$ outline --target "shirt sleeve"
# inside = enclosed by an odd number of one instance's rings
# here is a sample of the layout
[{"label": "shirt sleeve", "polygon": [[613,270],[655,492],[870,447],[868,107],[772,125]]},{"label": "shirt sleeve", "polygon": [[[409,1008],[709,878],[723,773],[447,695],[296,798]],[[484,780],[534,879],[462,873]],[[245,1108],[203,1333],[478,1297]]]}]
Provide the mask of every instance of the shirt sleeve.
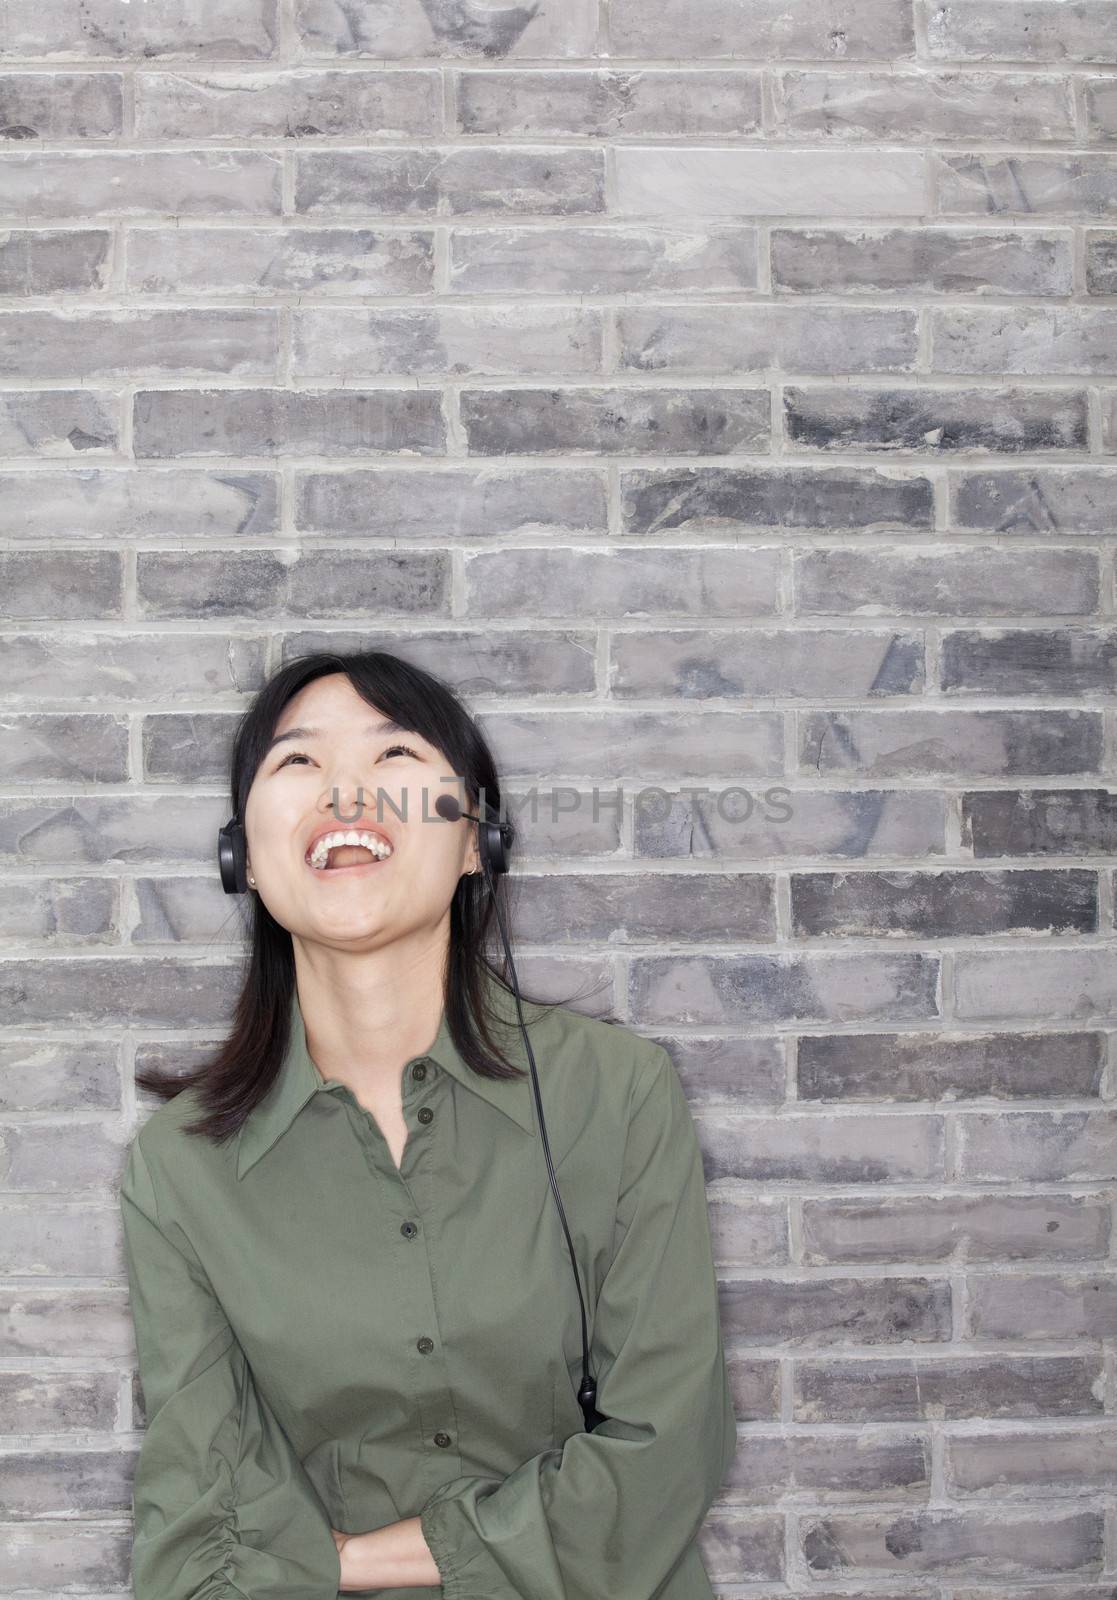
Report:
[{"label": "shirt sleeve", "polygon": [[184,1231],[159,1215],[152,1173],[135,1138],[129,1151],[120,1191],[131,1305],[146,1422],[135,1470],[132,1498],[134,1529],[132,1578],[135,1600],[336,1600],[340,1582],[340,1560],[327,1512],[280,1425],[259,1394],[249,1365]]},{"label": "shirt sleeve", "polygon": [[528,1459],[507,1477],[462,1476],[438,1487],[419,1514],[422,1529],[441,1576],[445,1600],[616,1600],[619,1596],[652,1600],[682,1560],[704,1521],[736,1449],[736,1424],[725,1361],[701,1153],[689,1106],[671,1057],[658,1045],[649,1083],[639,1086],[627,1133],[616,1221],[617,1248],[601,1287],[594,1318],[590,1365],[598,1380],[597,1409],[610,1419]]}]

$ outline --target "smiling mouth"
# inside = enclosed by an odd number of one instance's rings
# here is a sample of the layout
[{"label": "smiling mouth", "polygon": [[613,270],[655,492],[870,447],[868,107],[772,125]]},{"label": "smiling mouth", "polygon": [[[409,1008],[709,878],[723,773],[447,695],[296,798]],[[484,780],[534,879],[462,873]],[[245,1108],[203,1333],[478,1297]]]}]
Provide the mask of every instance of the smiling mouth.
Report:
[{"label": "smiling mouth", "polygon": [[304,858],[308,868],[320,876],[342,873],[361,873],[386,864],[394,853],[392,846],[378,835],[362,830],[339,830],[332,834],[322,836]]}]

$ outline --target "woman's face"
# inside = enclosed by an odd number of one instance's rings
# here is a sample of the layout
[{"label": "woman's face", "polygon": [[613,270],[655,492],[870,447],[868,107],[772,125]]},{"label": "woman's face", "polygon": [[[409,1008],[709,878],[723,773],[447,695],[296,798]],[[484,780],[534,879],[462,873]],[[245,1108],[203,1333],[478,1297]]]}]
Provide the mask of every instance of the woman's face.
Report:
[{"label": "woman's face", "polygon": [[[439,794],[448,793],[467,805],[463,785],[441,752],[416,734],[377,728],[386,716],[367,704],[342,672],[315,679],[288,702],[275,728],[275,741],[260,765],[248,795],[245,814],[248,869],[270,914],[296,938],[352,949],[356,941],[372,949],[412,934],[435,933],[443,922],[462,873],[479,866],[475,823],[445,821],[433,810]],[[315,867],[306,858],[313,839],[323,832],[366,828],[387,835],[392,853],[376,863],[364,852],[342,852],[340,860],[359,859],[360,865]]]}]

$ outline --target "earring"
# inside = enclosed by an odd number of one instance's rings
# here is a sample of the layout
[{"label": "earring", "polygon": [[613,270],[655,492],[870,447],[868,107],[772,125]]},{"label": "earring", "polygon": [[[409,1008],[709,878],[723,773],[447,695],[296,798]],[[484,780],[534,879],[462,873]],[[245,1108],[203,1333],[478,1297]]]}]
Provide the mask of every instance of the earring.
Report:
[{"label": "earring", "polygon": [[256,881],[253,876],[249,873],[247,876],[247,881],[252,887],[256,887]]}]

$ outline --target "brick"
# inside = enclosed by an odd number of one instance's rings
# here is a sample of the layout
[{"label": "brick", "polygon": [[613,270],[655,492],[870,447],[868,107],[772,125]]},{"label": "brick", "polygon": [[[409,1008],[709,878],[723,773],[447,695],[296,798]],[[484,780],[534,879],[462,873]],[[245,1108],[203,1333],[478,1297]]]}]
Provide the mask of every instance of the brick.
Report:
[{"label": "brick", "polygon": [[0,391],[0,453],[9,458],[93,456],[115,452],[120,442],[119,407],[113,396],[82,390]]},{"label": "brick", "polygon": [[1011,1356],[1001,1355],[931,1356],[921,1353],[911,1358],[796,1360],[793,1409],[796,1420],[804,1423],[865,1422],[1054,1416],[1093,1416],[1104,1409],[1096,1389],[1098,1371],[1096,1361],[1082,1356]]},{"label": "brick", "polygon": [[[1117,1276],[1108,1267],[1094,1274],[1069,1272],[1019,1273],[1010,1275],[970,1274],[966,1336],[982,1340],[1023,1341],[1100,1340],[1111,1336],[1117,1309]],[[1095,1393],[1101,1397],[1100,1359],[1094,1357],[1098,1364],[1094,1375]]]},{"label": "brick", "polygon": [[818,226],[813,228],[773,227],[771,231],[771,265],[773,282],[783,292],[827,295],[908,292],[939,296],[973,293],[1067,297],[1073,292],[1070,230],[1001,230],[927,226],[866,229]]},{"label": "brick", "polygon": [[1083,95],[1089,139],[1101,142],[1112,138],[1117,132],[1117,86],[1110,77],[1084,78],[1082,83]]},{"label": "brick", "polygon": [[680,763],[697,780],[732,770],[740,777],[774,779],[783,775],[782,725],[778,713],[705,712],[700,719],[687,712],[626,710],[614,714],[588,710],[543,712],[495,710],[480,713],[477,719],[490,740],[505,779],[546,774],[544,787],[569,779],[594,778],[605,781],[606,797],[615,790],[620,774],[639,773],[643,782],[628,786],[633,804],[659,805],[658,794],[641,801],[646,786],[679,770]]},{"label": "brick", "polygon": [[784,71],[775,75],[776,124],[795,136],[886,140],[890,143],[950,139],[1039,141],[1072,139],[1074,131],[1074,110],[1068,80],[1056,75],[938,71],[924,67],[919,71],[856,71],[833,73],[817,70]]},{"label": "brick", "polygon": [[1101,1569],[1103,1522],[1100,1511],[1007,1511],[997,1508],[989,1511],[923,1510],[916,1512],[843,1513],[820,1518],[805,1518],[800,1525],[803,1558],[811,1572],[893,1576],[901,1563],[904,1573],[1014,1578],[1035,1573],[1097,1572]]},{"label": "brick", "polygon": [[747,1448],[740,1450],[724,1481],[724,1490],[735,1501],[767,1503],[788,1496],[809,1496],[812,1501],[839,1503],[876,1498],[924,1498],[930,1486],[930,1450],[927,1441],[918,1435],[861,1431],[857,1437],[799,1429],[791,1433],[768,1435],[749,1429]]},{"label": "brick", "polygon": [[125,559],[115,550],[3,550],[0,554],[0,616],[11,621],[106,621],[123,618],[125,583]]},{"label": "brick", "polygon": [[628,370],[685,374],[759,372],[774,365],[793,372],[904,372],[914,370],[917,361],[918,325],[914,313],[904,310],[844,307],[767,306],[734,308],[733,318],[727,322],[724,307],[620,307],[616,314],[621,367]]},{"label": "brick", "polygon": [[1068,627],[1058,629],[960,630],[944,634],[941,643],[941,688],[954,693],[1041,696],[1111,695],[1115,690],[1114,666],[1117,661],[1117,630]]},{"label": "brick", "polygon": [[[742,1107],[752,1104],[780,1104],[785,1096],[786,1070],[781,1042],[775,1037],[707,1037],[660,1034],[656,1040],[668,1050],[694,1111],[705,1105]],[[766,1230],[771,1220],[770,1207],[763,1217]],[[782,1241],[784,1232],[781,1209],[779,1232]],[[781,1248],[781,1257],[787,1253],[785,1243]]]},{"label": "brick", "polygon": [[932,307],[933,371],[945,373],[1088,375],[1107,376],[1117,373],[1117,310],[1086,306],[1061,306],[1000,309]]},{"label": "brick", "polygon": [[0,155],[0,212],[47,218],[164,216],[169,210],[185,215],[277,215],[280,210],[280,158],[265,152],[104,150]]},{"label": "brick", "polygon": [[590,609],[599,617],[770,615],[779,605],[779,554],[774,550],[716,548],[649,548],[593,551],[521,549],[468,554],[465,565],[465,611],[471,617],[568,615]]},{"label": "brick", "polygon": [[530,227],[458,225],[449,230],[449,289],[453,292],[617,293],[660,291],[701,295],[757,287],[759,267],[758,230],[752,226],[727,223],[698,226],[575,224],[549,227],[545,224]]},{"label": "brick", "polygon": [[927,454],[958,450],[1011,453],[1088,448],[1086,395],[1084,390],[1030,390],[1009,385],[991,394],[988,389],[870,389],[817,385],[807,388],[790,386],[783,389],[784,419],[788,440],[801,449],[836,450],[897,450]]},{"label": "brick", "polygon": [[[40,696],[43,673],[50,673],[56,696],[94,704],[100,699],[145,700],[160,693],[174,698],[190,692],[201,695],[244,688],[263,679],[264,641],[205,630],[192,636],[182,632],[154,635],[134,632],[128,625],[113,633],[66,631],[64,643],[49,634],[7,634],[0,643],[0,659],[9,705],[23,701],[34,703]],[[106,757],[126,728],[122,726],[107,737],[109,721],[106,717]],[[75,724],[62,720],[59,732],[78,731]],[[89,733],[100,719],[89,718]],[[28,732],[35,724],[28,718]]]},{"label": "brick", "polygon": [[184,557],[172,552],[140,552],[137,559],[137,606],[144,617],[243,616],[271,617],[311,612],[322,617],[401,612],[411,615],[447,615],[450,608],[448,559],[442,551],[381,551],[373,563],[361,552],[333,550],[327,553],[290,558],[287,552],[206,553]]},{"label": "brick", "polygon": [[612,0],[610,11],[610,37],[615,53],[659,55],[664,40],[686,39],[688,52],[697,58],[777,55],[785,59],[826,58],[837,55],[858,60],[886,59],[910,53],[913,46],[910,9],[891,0],[842,0],[833,11],[824,13],[798,7],[790,11],[777,0],[759,0],[744,10],[733,0],[667,0],[653,11],[636,0]]},{"label": "brick", "polygon": [[703,1528],[700,1546],[701,1557],[709,1578],[715,1581],[748,1581],[778,1584],[784,1579],[785,1541],[782,1516],[771,1512],[747,1512],[737,1508],[720,1506],[712,1509]]},{"label": "brick", "polygon": [[958,1151],[959,1175],[966,1179],[987,1182],[1011,1181],[1074,1182],[1113,1179],[1117,1172],[1117,1114],[1110,1108],[1048,1111],[1022,1110],[995,1115],[973,1111],[958,1118],[959,1147]]},{"label": "brick", "polygon": [[462,421],[470,454],[487,454],[592,452],[596,454],[671,453],[708,454],[767,449],[770,437],[769,398],[766,391],[693,387],[682,389],[624,387],[609,388],[493,389],[461,390],[460,401]]},{"label": "brick", "polygon": [[942,1120],[936,1116],[907,1114],[890,1118],[879,1111],[863,1117],[814,1111],[803,1115],[786,1115],[764,1119],[762,1124],[724,1116],[703,1116],[699,1124],[707,1182],[728,1179],[770,1183],[870,1184],[925,1181],[943,1175],[944,1139]]},{"label": "brick", "polygon": [[32,481],[25,472],[0,472],[0,530],[26,539],[91,538],[191,539],[201,537],[253,537],[278,531],[278,485],[274,473],[232,469],[203,471],[187,469],[145,470],[78,467],[33,473],[34,494],[28,493]]},{"label": "brick", "polygon": [[1117,51],[1117,18],[1107,0],[1083,0],[1069,9],[1058,0],[1025,0],[1007,7],[996,0],[920,0],[926,23],[930,54],[958,60],[1069,62],[1094,60],[1112,62]]},{"label": "brick", "polygon": [[28,229],[0,231],[0,293],[8,296],[103,290],[106,284],[111,255],[111,234],[105,229],[37,230]]},{"label": "brick", "polygon": [[[124,782],[128,775],[128,731],[125,717],[113,714],[29,712],[17,714],[8,713],[0,726],[0,755],[11,782]],[[35,664],[42,670],[42,659]]]},{"label": "brick", "polygon": [[134,230],[129,234],[126,268],[127,288],[147,293],[305,291],[398,295],[427,294],[433,287],[433,236],[430,230],[346,227],[285,229],[265,226],[214,228],[184,226],[171,229],[152,227]]},{"label": "brick", "polygon": [[[29,882],[16,880],[0,885],[0,930],[9,937],[63,952],[70,949],[118,943],[123,923],[120,903],[122,890],[113,881],[94,878],[35,878]],[[17,1136],[7,1171],[9,1184],[19,1150]]]},{"label": "brick", "polygon": [[878,870],[847,873],[807,872],[790,874],[791,932],[795,937],[887,937],[901,935],[930,939],[965,938],[1016,933],[1087,934],[1098,932],[1098,873],[1084,869],[992,871],[970,870],[923,873],[916,871],[891,872]]},{"label": "brick", "polygon": [[542,374],[597,375],[603,364],[603,315],[596,309],[521,306],[516,308],[458,307],[419,310],[383,308],[377,310],[325,309],[294,312],[292,374],[295,378],[325,378],[342,371],[348,378],[405,374],[415,377],[455,378],[465,374],[538,376]]},{"label": "brick", "polygon": [[[500,694],[512,683],[517,697],[535,695],[547,698],[557,693],[590,695],[595,688],[594,639],[591,630],[568,628],[544,632],[532,629],[474,632],[467,628],[412,627],[405,622],[402,628],[382,627],[372,633],[363,622],[347,635],[345,629],[285,629],[281,642],[282,659],[326,649],[385,649],[416,663],[479,696]],[[507,816],[524,823],[523,838],[517,849],[548,855],[618,850],[619,818],[599,807],[599,817],[592,820],[588,803],[574,813],[551,816],[550,806],[519,805],[519,796],[503,787]]]},{"label": "brick", "polygon": [[945,848],[946,808],[942,792],[863,789],[830,792],[776,782],[771,784],[695,785],[680,793],[669,793],[660,811],[637,809],[633,824],[634,850],[639,857],[754,860],[763,865],[774,858],[870,859],[893,855],[940,856]]},{"label": "brick", "polygon": [[1117,1007],[1117,979],[1109,953],[1104,947],[1085,943],[1075,947],[1007,952],[958,951],[955,958],[956,1015],[963,1020],[995,1021],[1041,1017],[1046,1020],[1086,1022],[1111,1015]]},{"label": "brick", "polygon": [[1108,532],[1117,506],[1117,469],[1077,465],[1064,467],[1043,466],[1026,470],[956,472],[951,479],[954,524],[961,529],[985,530],[1006,535],[1038,536],[1091,535]]},{"label": "brick", "polygon": [[715,527],[721,533],[754,528],[828,532],[845,531],[873,532],[898,525],[929,530],[933,507],[930,481],[918,472],[900,474],[861,467],[784,467],[762,464],[750,468],[688,466],[620,471],[622,530],[626,535],[683,530],[697,534]]},{"label": "brick", "polygon": [[1099,1096],[1106,1056],[1105,1035],[1097,1030],[1025,1033],[888,1033],[805,1035],[797,1041],[797,1087],[799,1099],[865,1102],[960,1100],[986,1097],[1008,1101],[1027,1097]]},{"label": "brick", "polygon": [[860,711],[855,713],[817,712],[803,715],[800,742],[800,771],[816,773],[846,771],[878,776],[961,775],[1001,776],[1094,773],[1100,769],[1102,732],[1099,713],[1055,710],[1029,712],[904,709]]},{"label": "brick", "polygon": [[[132,881],[136,912],[129,929],[129,939],[132,946],[164,945],[168,942],[222,944],[234,948],[243,933],[239,921],[228,916],[228,902],[216,874],[193,877],[178,875],[161,877],[139,876]],[[156,1053],[154,1064],[162,1072],[174,1065]]]},{"label": "brick", "polygon": [[978,859],[1005,855],[1073,855],[1081,857],[1117,854],[1117,792],[1088,788],[1029,790],[978,790],[961,795],[962,839]]},{"label": "brick", "polygon": [[1102,431],[1102,448],[1110,453],[1117,453],[1117,406],[1114,402],[1114,396],[1106,391],[1101,397]]},{"label": "brick", "polygon": [[772,1345],[783,1351],[833,1347],[848,1344],[863,1346],[938,1343],[950,1338],[951,1287],[944,1279],[897,1274],[862,1277],[812,1275],[801,1280],[753,1277],[730,1282],[721,1289],[720,1314],[724,1334],[733,1345]]},{"label": "brick", "polygon": [[[132,1504],[132,1490],[137,1452],[136,1447],[123,1448],[111,1443],[104,1448],[50,1449],[37,1454],[33,1449],[9,1449],[5,1454],[3,1477],[6,1504],[25,1525],[69,1511],[78,1511],[91,1519],[101,1516],[129,1516]],[[94,1380],[75,1377],[68,1380],[71,1391]],[[55,1391],[63,1399],[68,1398],[63,1383],[56,1380]],[[60,1430],[66,1418],[61,1413],[56,1424]],[[9,1396],[6,1403],[10,1404],[20,1397]]]},{"label": "brick", "polygon": [[1112,285],[1117,281],[1117,232],[1100,229],[1085,229],[1084,233],[1085,239],[1085,283],[1087,293],[1097,295],[1116,293]]},{"label": "brick", "polygon": [[118,73],[0,73],[0,117],[3,123],[2,136],[12,142],[40,138],[51,140],[105,140],[123,133],[123,80]]},{"label": "brick", "polygon": [[755,135],[762,129],[761,74],[757,69],[677,70],[657,68],[475,71],[465,68],[456,75],[459,129],[471,135],[562,137],[574,135],[608,136],[649,134],[684,137],[716,135]]},{"label": "brick", "polygon": [[112,1028],[149,1027],[186,1028],[194,1026],[217,1028],[227,1019],[229,1002],[236,993],[234,969],[220,962],[198,962],[173,956],[142,962],[119,956],[93,957],[74,963],[10,959],[0,964],[0,988],[9,1022],[16,1026],[46,1023],[56,1026]]},{"label": "brick", "polygon": [[595,873],[583,876],[566,872],[541,876],[522,875],[524,889],[513,922],[520,937],[534,941],[585,939],[606,940],[613,944],[655,939],[759,941],[775,937],[774,884],[768,875],[743,873],[683,874]]},{"label": "brick", "polygon": [[1073,1432],[1028,1430],[1005,1436],[989,1433],[950,1437],[946,1442],[945,1477],[951,1496],[1001,1497],[1015,1489],[1032,1496],[1039,1490],[1060,1492],[1110,1488],[1117,1479],[1117,1431],[1111,1422]]},{"label": "brick", "polygon": [[[120,1112],[122,1106],[121,1083],[115,1043],[89,1040],[48,1042],[39,1035],[22,1038],[12,1036],[0,1044],[0,1113],[19,1111],[89,1111]],[[0,1341],[0,1350],[11,1354],[16,1346],[15,1311],[5,1295],[0,1295],[0,1315],[8,1315],[9,1341]],[[35,1072],[27,1071],[29,1061],[34,1060]],[[104,880],[86,879],[84,885]]]},{"label": "brick", "polygon": [[412,148],[361,151],[337,150],[303,151],[295,156],[295,211],[300,214],[321,216],[371,212],[418,215],[447,211],[454,215],[495,212],[565,216],[601,212],[605,209],[603,152],[591,150],[551,150],[545,154],[514,148]]},{"label": "brick", "polygon": [[675,216],[694,209],[695,184],[702,188],[702,212],[711,216],[790,215],[918,216],[925,210],[925,160],[920,152],[877,152],[818,150],[665,148],[618,144],[613,151],[617,182],[617,212]]},{"label": "brick", "polygon": [[450,6],[433,8],[418,0],[346,0],[326,9],[310,0],[296,0],[294,16],[297,36],[303,49],[317,55],[396,57],[421,56],[452,59],[461,56],[561,58],[591,54],[596,44],[598,11],[595,0],[567,0],[561,10],[528,7],[466,9]]},{"label": "brick", "polygon": [[1063,549],[1031,550],[1025,563],[1013,550],[991,545],[960,550],[958,546],[845,548],[836,545],[795,553],[792,568],[797,611],[803,615],[971,615],[976,611],[993,615],[1036,614],[1080,616],[1096,612],[1100,607],[1101,581],[1097,554],[1090,550]]},{"label": "brick", "polygon": [[117,1384],[113,1373],[64,1373],[36,1375],[20,1372],[0,1375],[0,1406],[5,1414],[12,1415],[18,1403],[20,1414],[20,1432],[33,1435],[61,1432],[89,1435],[111,1428],[115,1416]]},{"label": "brick", "polygon": [[393,389],[365,391],[343,390],[234,389],[144,390],[134,396],[134,449],[138,459],[217,455],[276,457],[289,454],[363,455],[370,451],[442,453],[447,435],[439,397],[436,392]]},{"label": "brick", "polygon": [[[876,632],[848,627],[838,629],[785,630],[669,629],[615,631],[611,638],[610,691],[614,698],[629,699],[649,694],[678,696],[700,700],[710,696],[761,695],[806,699],[840,693],[873,699],[920,692],[924,684],[924,646],[921,634],[904,631]],[[749,597],[742,596],[739,605],[743,612]]]},{"label": "brick", "polygon": [[[294,525],[302,531],[389,537],[395,540],[428,539],[434,526],[448,545],[456,539],[495,540],[505,536],[545,532],[549,538],[596,536],[607,532],[607,505],[602,469],[592,466],[564,468],[490,464],[480,467],[449,463],[438,470],[417,466],[294,471]],[[444,518],[448,497],[455,504],[452,526]]]},{"label": "brick", "polygon": [[[1104,1196],[1038,1195],[997,1195],[981,1191],[971,1194],[919,1195],[876,1200],[805,1199],[802,1204],[803,1259],[809,1264],[876,1262],[886,1264],[898,1258],[921,1262],[948,1262],[1104,1259],[1107,1248],[1109,1217]],[[974,1408],[970,1414],[983,1415],[987,1402],[965,1373],[948,1374],[944,1391]],[[1052,1373],[1028,1376],[1026,1392],[1049,1404]],[[935,1390],[925,1388],[926,1375],[916,1381],[915,1393],[933,1401]]]},{"label": "brick", "polygon": [[109,6],[92,13],[83,0],[5,0],[5,29],[0,35],[0,56],[71,57],[120,59],[131,56],[146,60],[168,57],[262,60],[276,52],[278,31],[277,0],[147,0],[134,11]]},{"label": "brick", "polygon": [[1012,215],[1076,217],[1083,220],[1111,216],[1117,197],[1117,157],[1103,153],[1014,154],[1010,155],[936,154],[930,158],[938,197],[937,212],[942,216]]},{"label": "brick", "polygon": [[[92,1207],[88,1201],[31,1197],[25,1200],[5,1197],[0,1203],[0,1269],[7,1275],[27,1280],[5,1296],[3,1307],[6,1318],[5,1351],[22,1357],[60,1355],[86,1362],[91,1350],[103,1358],[127,1354],[128,1303],[124,1292],[98,1286],[91,1297],[79,1286],[67,1285],[62,1299],[60,1291],[35,1292],[35,1277],[125,1278],[126,1270],[120,1239],[119,1209],[114,1203]],[[88,1316],[87,1329],[78,1326]]]},{"label": "brick", "polygon": [[641,1024],[662,1025],[672,1019],[698,1024],[742,1024],[746,1022],[816,1022],[878,1018],[918,1020],[936,1015],[937,960],[925,954],[882,954],[866,951],[839,955],[827,953],[760,955],[633,956],[629,963],[629,1003],[633,1017]]},{"label": "brick", "polygon": [[136,74],[136,132],[141,137],[166,140],[343,136],[432,136],[442,132],[440,76],[432,70],[368,70],[336,71],[303,69],[239,73],[221,72],[193,73],[149,72]]},{"label": "brick", "polygon": [[[111,1191],[123,1159],[124,1141],[119,1126],[115,1130],[107,1121],[99,1123],[85,1119],[60,1127],[55,1119],[38,1122],[31,1116],[23,1116],[5,1134],[5,1188],[7,1192],[58,1193],[66,1196],[74,1191]],[[31,1420],[26,1411],[21,1414],[21,1431],[34,1431],[26,1426]],[[2,1391],[5,1378],[0,1374],[0,1413],[6,1409]]]},{"label": "brick", "polygon": [[184,310],[20,310],[0,313],[0,375],[43,378],[120,377],[141,378],[211,376],[267,377],[274,374],[278,358],[278,323],[275,311],[247,307],[242,309]]}]

